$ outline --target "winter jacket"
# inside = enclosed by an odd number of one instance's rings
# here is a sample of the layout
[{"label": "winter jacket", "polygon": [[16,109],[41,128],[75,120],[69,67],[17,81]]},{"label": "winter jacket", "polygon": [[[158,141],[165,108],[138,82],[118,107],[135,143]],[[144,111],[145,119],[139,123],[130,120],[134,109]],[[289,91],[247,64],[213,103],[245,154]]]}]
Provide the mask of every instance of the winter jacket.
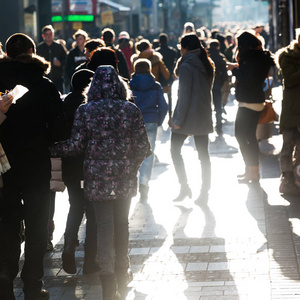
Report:
[{"label": "winter jacket", "polygon": [[[38,55],[44,57],[45,59],[51,63],[51,69],[50,73],[46,76],[49,78],[54,82],[64,77],[64,68],[67,54],[66,51],[62,45],[54,41],[53,42],[49,47],[45,42],[43,42],[38,45],[36,50]],[[60,61],[61,65],[62,66],[58,67],[53,64],[54,58],[56,58]]]},{"label": "winter jacket", "polygon": [[119,99],[120,95],[117,73],[113,67],[109,66],[101,66],[96,70],[92,84],[88,94],[88,103],[79,107],[76,112],[72,131],[70,139],[56,144],[51,150],[52,155],[57,156],[75,156],[84,152],[84,191],[86,199],[93,201],[111,200],[125,198],[130,198],[136,194],[137,186],[137,172],[149,148],[149,143],[141,112],[135,105],[125,100]]},{"label": "winter jacket", "polygon": [[219,86],[223,86],[224,82],[228,80],[227,70],[226,63],[226,59],[224,55],[218,50],[213,49],[209,49],[209,53],[210,57],[213,61],[215,65],[215,76],[214,85]]},{"label": "winter jacket", "polygon": [[68,81],[70,81],[72,76],[75,71],[76,67],[80,65],[82,63],[86,61],[86,58],[83,52],[81,52],[77,45],[76,47],[69,51],[67,58],[65,70],[65,74]]},{"label": "winter jacket", "polygon": [[22,85],[29,90],[11,106],[6,114],[7,118],[0,127],[0,139],[12,168],[26,174],[26,180],[31,180],[32,183],[37,184],[42,180],[50,180],[50,153],[47,147],[56,141],[64,139],[64,118],[62,104],[59,93],[52,82],[47,78],[42,75],[48,70],[49,64],[43,58],[33,55],[25,54],[13,59],[6,57],[0,59],[0,91],[11,90],[17,85]]},{"label": "winter jacket", "polygon": [[133,46],[132,42],[126,39],[122,39],[120,40],[119,41],[119,45],[118,43],[117,49],[121,50],[126,60],[128,67],[130,75],[132,72],[132,63],[130,59],[133,53]]},{"label": "winter jacket", "polygon": [[[166,80],[170,78],[170,73],[165,64],[163,63],[161,54],[152,50],[150,51],[145,51],[141,52],[138,54],[133,54],[133,55],[131,59],[133,63],[137,60],[137,59],[142,58],[150,60],[152,67],[151,73],[155,76],[155,81],[159,81],[160,76],[162,75]],[[134,67],[133,70],[134,72]]]},{"label": "winter jacket", "polygon": [[212,119],[212,109],[211,105],[212,101],[212,96],[211,92],[212,88],[212,82],[207,79],[208,75],[203,63],[200,59],[200,50],[196,50],[188,51],[182,58],[177,66],[178,70],[174,69],[179,76],[179,81],[178,100],[172,118],[172,123],[181,127],[176,130],[173,127],[172,131],[180,134],[193,135],[206,135],[213,132]]},{"label": "winter jacket", "polygon": [[163,123],[168,107],[164,97],[162,88],[160,84],[154,80],[154,79],[151,75],[143,74],[137,74],[133,76],[130,82],[130,87],[132,91],[134,97],[135,103],[141,111],[144,119],[144,123],[157,123],[159,127]]},{"label": "winter jacket", "polygon": [[283,94],[282,109],[280,119],[280,130],[293,128],[300,125],[300,49],[298,45],[298,41],[293,41],[289,46],[284,48],[280,50],[275,54],[278,59],[277,64],[280,69],[282,73],[283,79]]},{"label": "winter jacket", "polygon": [[246,53],[240,59],[238,68],[234,68],[232,72],[235,77],[236,75],[236,92],[235,92],[237,101],[241,102],[250,103],[263,103],[265,100],[265,95],[263,89],[265,80],[267,77],[271,66],[274,66],[274,61],[269,51],[251,50]]}]

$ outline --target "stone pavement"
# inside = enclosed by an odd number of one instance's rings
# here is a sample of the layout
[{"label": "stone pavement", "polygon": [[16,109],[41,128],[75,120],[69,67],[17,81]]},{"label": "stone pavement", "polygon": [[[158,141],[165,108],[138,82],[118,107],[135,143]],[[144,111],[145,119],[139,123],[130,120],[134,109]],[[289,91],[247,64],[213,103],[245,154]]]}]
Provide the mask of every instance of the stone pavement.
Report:
[{"label": "stone pavement", "polygon": [[[194,200],[198,197],[200,186],[200,167],[192,139],[187,140],[183,150],[189,180],[194,196],[181,202],[172,202],[179,191],[179,187],[170,155],[169,131],[165,123],[159,134],[156,152],[158,160],[155,165],[150,187],[148,203],[140,203],[138,197],[133,198],[130,214],[130,255],[134,279],[125,294],[126,300],[180,300],[247,299],[251,300],[300,299],[299,263],[300,255],[300,198],[283,198],[278,192],[280,171],[278,162],[281,145],[281,137],[277,133],[277,124],[274,124],[274,137],[260,142],[261,164],[260,170],[262,178],[260,184],[242,185],[237,182],[236,175],[243,171],[243,164],[234,135],[234,119],[237,107],[235,101],[230,101],[226,107],[227,113],[223,137],[210,136],[211,141],[210,148],[212,167],[212,189],[207,203],[195,204]],[[88,299],[100,299],[101,286],[97,274],[87,276],[82,274],[85,221],[82,223],[77,258],[78,272],[74,276],[66,274],[61,268],[62,237],[68,206],[67,193],[57,195],[56,206],[55,249],[45,256],[45,286],[51,294],[51,300]],[[23,299],[21,282],[18,277],[15,282],[15,292],[18,300]],[[280,88],[273,89],[280,100]],[[280,110],[279,100],[274,106]]]}]

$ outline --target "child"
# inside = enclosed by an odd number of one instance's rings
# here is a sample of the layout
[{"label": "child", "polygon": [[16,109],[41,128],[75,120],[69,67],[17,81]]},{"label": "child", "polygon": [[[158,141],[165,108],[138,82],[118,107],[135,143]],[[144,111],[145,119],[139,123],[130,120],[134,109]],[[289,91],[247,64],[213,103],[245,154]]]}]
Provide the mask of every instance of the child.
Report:
[{"label": "child", "polygon": [[[168,109],[168,106],[163,95],[163,90],[159,82],[155,82],[154,76],[151,72],[151,62],[147,59],[139,59],[135,61],[134,66],[135,73],[132,74],[132,78],[130,82],[130,86],[135,100],[135,103],[141,111],[143,116],[148,136],[151,146],[152,152],[154,152],[158,125],[159,127],[163,122]],[[146,158],[140,168],[139,179],[140,202],[147,202],[149,188],[148,183],[151,177],[151,174],[154,161],[154,154],[153,154]]]}]

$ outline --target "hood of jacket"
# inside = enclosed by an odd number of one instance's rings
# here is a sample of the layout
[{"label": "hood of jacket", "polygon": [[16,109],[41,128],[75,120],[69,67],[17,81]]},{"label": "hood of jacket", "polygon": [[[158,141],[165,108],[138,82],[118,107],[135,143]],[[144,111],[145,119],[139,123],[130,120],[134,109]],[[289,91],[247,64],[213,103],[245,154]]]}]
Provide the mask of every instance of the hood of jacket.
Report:
[{"label": "hood of jacket", "polygon": [[138,54],[134,54],[132,57],[132,62],[136,61],[137,59],[142,58],[147,59],[151,61],[152,66],[161,61],[163,57],[162,56],[160,53],[153,50],[149,50],[151,51],[145,51],[141,52]]},{"label": "hood of jacket", "polygon": [[155,78],[154,80],[153,76],[145,74],[137,74],[135,75],[134,75],[130,82],[130,87],[135,90],[140,91],[146,91],[152,88],[155,83]]},{"label": "hood of jacket", "polygon": [[16,84],[20,84],[26,86],[24,87],[29,87],[36,82],[42,78],[44,74],[48,74],[51,69],[51,64],[43,58],[37,55],[23,54],[15,58],[11,58],[6,56],[0,58],[0,73],[1,87],[5,86],[9,89],[14,87]]},{"label": "hood of jacket", "polygon": [[297,40],[293,40],[290,44],[290,45],[281,49],[276,52],[275,56],[275,60],[276,66],[280,69],[281,69],[281,65],[282,59],[286,56],[293,58],[299,59],[300,57],[300,49]]}]

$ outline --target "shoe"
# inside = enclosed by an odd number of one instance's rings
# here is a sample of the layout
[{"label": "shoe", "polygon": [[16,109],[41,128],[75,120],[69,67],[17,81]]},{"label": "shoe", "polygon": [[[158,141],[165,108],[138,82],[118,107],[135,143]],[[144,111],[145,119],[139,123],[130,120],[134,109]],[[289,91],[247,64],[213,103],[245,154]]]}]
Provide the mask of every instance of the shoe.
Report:
[{"label": "shoe", "polygon": [[199,197],[196,199],[194,203],[197,205],[207,205],[209,196],[209,192],[204,190],[205,191],[201,190]]},{"label": "shoe", "polygon": [[188,185],[186,186],[182,186],[179,194],[173,201],[176,202],[182,201],[187,197],[192,198],[192,192],[189,186]]},{"label": "shoe", "polygon": [[76,243],[77,241],[72,240],[68,238],[65,238],[65,242],[63,251],[62,256],[62,267],[65,272],[71,274],[76,274],[76,264],[75,257]]},{"label": "shoe", "polygon": [[49,293],[47,290],[43,289],[42,288],[39,292],[34,294],[30,293],[24,293],[24,300],[48,300],[50,298]]},{"label": "shoe", "polygon": [[85,259],[83,267],[83,274],[90,274],[95,273],[100,271],[100,268],[98,262],[95,260],[93,260]]},{"label": "shoe", "polygon": [[101,282],[102,288],[102,292],[103,300],[117,300],[121,299],[121,296],[117,290],[117,286],[116,281],[115,274],[110,274],[108,275],[100,275]]},{"label": "shoe", "polygon": [[295,183],[295,182],[287,177],[285,177],[281,176],[280,181],[279,192],[282,194],[290,196],[299,196],[300,194],[300,189]]},{"label": "shoe", "polygon": [[54,248],[52,241],[49,239],[48,238],[47,245],[47,249],[46,247],[47,252],[52,251]]},{"label": "shoe", "polygon": [[123,268],[116,271],[116,276],[117,284],[119,289],[123,289],[127,287],[129,283],[133,280],[133,273],[131,269],[129,268]]},{"label": "shoe", "polygon": [[148,198],[148,193],[149,187],[145,186],[147,185],[141,184],[139,185],[140,201],[140,202],[144,202],[143,203],[147,202]]}]

